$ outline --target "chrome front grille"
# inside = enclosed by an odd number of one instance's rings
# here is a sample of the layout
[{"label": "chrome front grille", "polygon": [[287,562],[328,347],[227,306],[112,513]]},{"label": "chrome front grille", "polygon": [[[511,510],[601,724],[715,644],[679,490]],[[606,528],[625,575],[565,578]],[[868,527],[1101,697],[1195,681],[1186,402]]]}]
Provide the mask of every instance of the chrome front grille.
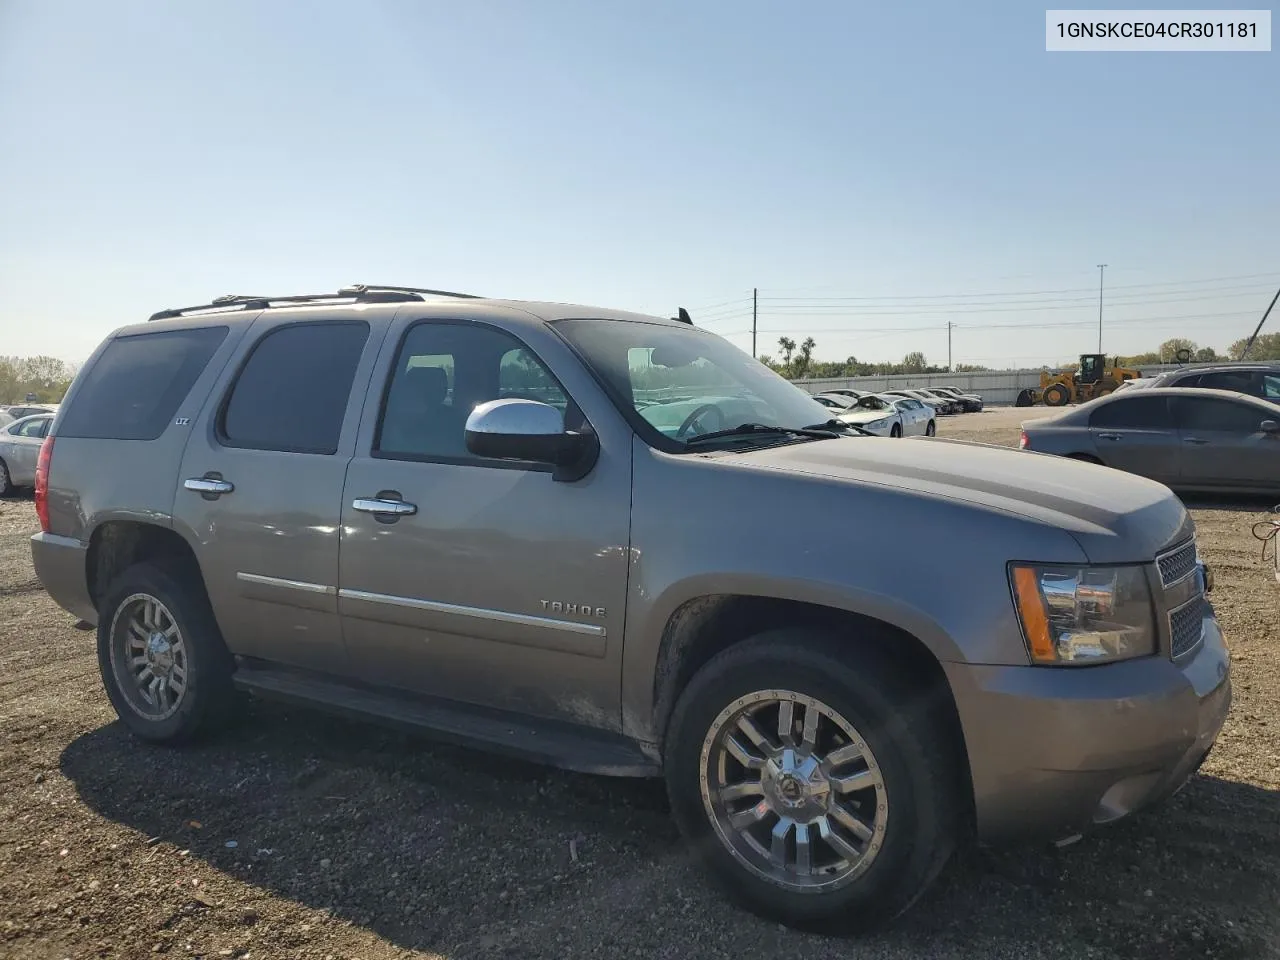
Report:
[{"label": "chrome front grille", "polygon": [[1208,613],[1207,602],[1201,594],[1169,613],[1169,622],[1171,641],[1171,657],[1177,659],[1191,652],[1201,642],[1204,626],[1203,621]]},{"label": "chrome front grille", "polygon": [[1157,561],[1162,584],[1165,588],[1177,582],[1195,570],[1197,559],[1196,541],[1192,540],[1180,547],[1159,557]]}]

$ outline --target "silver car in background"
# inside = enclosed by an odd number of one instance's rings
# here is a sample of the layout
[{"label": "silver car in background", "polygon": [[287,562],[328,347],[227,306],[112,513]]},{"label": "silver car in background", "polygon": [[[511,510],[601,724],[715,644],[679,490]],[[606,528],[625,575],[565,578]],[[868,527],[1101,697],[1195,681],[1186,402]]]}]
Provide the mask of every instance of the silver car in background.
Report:
[{"label": "silver car in background", "polygon": [[29,487],[34,485],[36,468],[41,445],[53,420],[52,413],[44,413],[15,420],[0,428],[0,495],[7,495],[16,487]]},{"label": "silver car in background", "polygon": [[1022,423],[1021,448],[1100,464],[1144,476],[1177,490],[1202,492],[1269,493],[1280,490],[1280,406],[1235,392],[1203,388],[1173,388],[1143,387],[1096,399],[1060,414]]}]

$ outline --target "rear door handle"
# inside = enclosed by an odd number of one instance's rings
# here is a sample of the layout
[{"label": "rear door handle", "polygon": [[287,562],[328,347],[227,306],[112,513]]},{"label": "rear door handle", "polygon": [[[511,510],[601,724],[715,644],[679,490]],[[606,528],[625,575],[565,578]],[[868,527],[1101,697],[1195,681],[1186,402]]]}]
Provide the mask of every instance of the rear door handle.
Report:
[{"label": "rear door handle", "polygon": [[230,482],[225,480],[206,477],[189,478],[184,481],[184,489],[191,491],[206,494],[219,495],[228,494],[234,491],[234,485]]},{"label": "rear door handle", "polygon": [[1194,437],[1184,437],[1184,442],[1199,445],[1204,445],[1210,442],[1206,439]]},{"label": "rear door handle", "polygon": [[1117,433],[1099,433],[1098,436],[1101,439],[1116,441],[1122,439],[1122,435]]},{"label": "rear door handle", "polygon": [[394,500],[374,498],[357,498],[352,501],[352,509],[359,511],[375,514],[399,516],[414,515],[417,511],[416,505],[402,500]]}]

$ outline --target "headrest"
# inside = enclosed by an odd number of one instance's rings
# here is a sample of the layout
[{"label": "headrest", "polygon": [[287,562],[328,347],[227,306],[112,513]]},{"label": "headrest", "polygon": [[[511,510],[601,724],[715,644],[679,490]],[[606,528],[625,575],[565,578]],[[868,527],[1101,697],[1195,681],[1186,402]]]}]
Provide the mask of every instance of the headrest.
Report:
[{"label": "headrest", "polygon": [[404,384],[404,389],[408,398],[424,405],[438,406],[444,403],[448,390],[448,379],[446,371],[441,367],[423,366],[407,369]]}]

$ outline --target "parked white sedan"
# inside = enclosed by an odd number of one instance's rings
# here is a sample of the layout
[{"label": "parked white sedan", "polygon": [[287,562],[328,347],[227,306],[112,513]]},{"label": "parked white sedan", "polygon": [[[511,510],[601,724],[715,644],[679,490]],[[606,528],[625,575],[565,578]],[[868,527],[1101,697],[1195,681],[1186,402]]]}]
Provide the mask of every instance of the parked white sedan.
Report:
[{"label": "parked white sedan", "polygon": [[896,438],[904,435],[904,426],[902,414],[888,398],[871,395],[866,395],[857,399],[843,411],[836,413],[836,419],[859,427],[877,435]]},{"label": "parked white sedan", "polygon": [[879,399],[890,402],[900,415],[901,419],[903,436],[934,436],[936,432],[936,421],[934,408],[921,401],[913,398],[892,395],[880,395]]}]

